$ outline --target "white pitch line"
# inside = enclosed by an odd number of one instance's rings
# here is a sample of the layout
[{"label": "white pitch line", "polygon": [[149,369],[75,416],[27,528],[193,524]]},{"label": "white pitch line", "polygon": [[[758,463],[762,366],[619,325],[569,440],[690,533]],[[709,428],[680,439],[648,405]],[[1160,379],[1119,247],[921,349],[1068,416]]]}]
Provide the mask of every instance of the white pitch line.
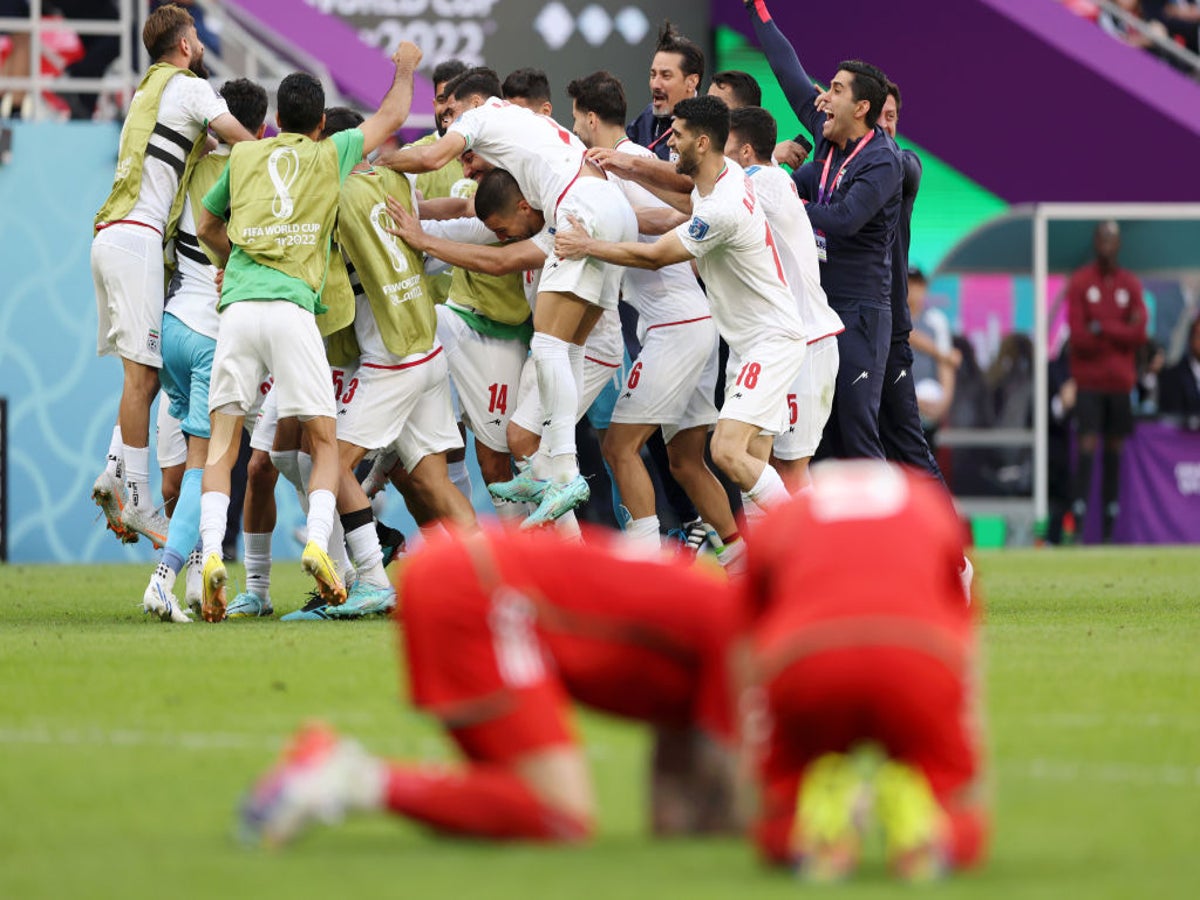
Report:
[{"label": "white pitch line", "polygon": [[994,717],[1009,722],[1017,722],[1047,727],[1070,728],[1084,728],[1111,727],[1156,729],[1165,728],[1187,730],[1200,730],[1200,716],[1150,713],[1129,714],[1056,712],[1018,714]]},{"label": "white pitch line", "polygon": [[1200,766],[1174,765],[1154,765],[1118,762],[1093,762],[1083,763],[1065,760],[1034,759],[1025,761],[1001,761],[997,767],[1002,777],[1015,777],[1037,781],[1103,783],[1143,786],[1160,786],[1200,788]]},{"label": "white pitch line", "polygon": [[[0,745],[104,747],[155,747],[196,752],[230,750],[279,751],[285,738],[258,734],[219,732],[149,732],[130,729],[103,729],[99,728],[55,729],[46,727],[0,728]],[[1081,762],[1035,758],[1031,760],[1001,760],[996,766],[1001,777],[1040,781],[1093,783],[1200,788],[1200,765],[1148,764],[1110,761]],[[419,757],[445,757],[445,750],[436,740],[425,738],[418,741]],[[601,743],[588,744],[589,757],[600,762],[610,756],[612,748]]]}]

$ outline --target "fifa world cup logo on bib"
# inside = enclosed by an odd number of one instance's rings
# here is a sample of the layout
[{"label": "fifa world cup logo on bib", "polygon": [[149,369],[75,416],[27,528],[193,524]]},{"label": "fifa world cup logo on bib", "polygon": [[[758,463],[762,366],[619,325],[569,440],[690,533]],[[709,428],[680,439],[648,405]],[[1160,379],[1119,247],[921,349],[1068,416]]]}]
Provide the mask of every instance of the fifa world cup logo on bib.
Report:
[{"label": "fifa world cup logo on bib", "polygon": [[270,154],[267,165],[269,176],[276,193],[272,206],[272,213],[276,218],[285,219],[290,217],[294,210],[294,202],[290,194],[290,188],[299,174],[300,162],[296,149],[289,147],[279,147]]},{"label": "fifa world cup logo on bib", "polygon": [[370,222],[382,245],[389,256],[394,270],[399,274],[408,271],[409,266],[408,261],[400,249],[396,236],[389,233],[386,229],[392,221],[387,211],[386,203],[377,203],[372,208],[370,214]]}]

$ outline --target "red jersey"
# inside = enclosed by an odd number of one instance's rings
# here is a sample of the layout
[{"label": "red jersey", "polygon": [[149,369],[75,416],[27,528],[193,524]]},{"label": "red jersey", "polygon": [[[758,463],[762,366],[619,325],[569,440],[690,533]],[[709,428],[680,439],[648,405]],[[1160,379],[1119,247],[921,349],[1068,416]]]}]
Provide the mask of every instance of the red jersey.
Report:
[{"label": "red jersey", "polygon": [[412,555],[401,573],[398,588],[401,621],[405,626],[414,698],[418,705],[436,710],[555,678],[573,699],[609,713],[662,725],[699,726],[720,738],[733,731],[725,655],[737,621],[735,597],[724,575],[641,550],[603,532],[587,533],[587,544],[565,543],[553,532],[509,532],[496,530],[468,537],[452,536],[434,540]]},{"label": "red jersey", "polygon": [[800,656],[846,646],[908,646],[928,651],[960,668],[970,635],[972,611],[965,601],[960,574],[963,558],[962,527],[943,487],[924,476],[875,462],[827,463],[814,469],[814,489],[771,511],[749,543],[749,571],[742,607],[765,675]]},{"label": "red jersey", "polygon": [[1114,393],[1129,393],[1137,382],[1135,352],[1146,340],[1147,315],[1140,283],[1131,272],[1119,268],[1107,273],[1102,272],[1095,262],[1079,269],[1072,275],[1067,288],[1068,316],[1070,329],[1069,354],[1071,375],[1081,390]]}]

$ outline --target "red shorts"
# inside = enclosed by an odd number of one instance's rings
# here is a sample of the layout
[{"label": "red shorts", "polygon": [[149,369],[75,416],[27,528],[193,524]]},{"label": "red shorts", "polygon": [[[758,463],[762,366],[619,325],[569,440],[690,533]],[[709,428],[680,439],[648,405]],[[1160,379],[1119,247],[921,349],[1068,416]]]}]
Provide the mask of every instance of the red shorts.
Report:
[{"label": "red shorts", "polygon": [[[546,575],[548,568],[539,569],[547,595],[527,594],[503,583],[486,591],[479,583],[479,571],[463,544],[448,541],[410,561],[399,585],[400,615],[412,701],[417,707],[430,711],[456,731],[466,723],[488,732],[485,722],[504,722],[495,738],[476,739],[472,745],[489,759],[507,758],[573,740],[568,713],[570,698],[619,716],[675,727],[699,726],[720,739],[730,734],[729,693],[722,643],[712,634],[724,620],[698,614],[702,602],[687,603],[690,592],[709,583],[664,565],[644,566],[635,588],[648,596],[631,598],[631,591],[571,591],[579,574]],[[520,565],[521,556],[505,557],[504,565]]]},{"label": "red shorts", "polygon": [[797,798],[806,765],[825,753],[849,751],[858,742],[871,741],[880,745],[890,758],[921,768],[951,821],[953,862],[960,867],[974,862],[982,852],[986,827],[978,792],[980,761],[973,691],[969,678],[928,653],[904,647],[866,646],[827,650],[801,657],[780,670],[765,686],[768,725],[759,760],[763,799],[761,817],[755,828],[755,838],[766,858],[780,862],[787,860]]},{"label": "red shorts", "polygon": [[556,677],[548,672],[547,661],[534,630],[535,610],[528,598],[504,586],[488,597],[479,586],[475,570],[463,551],[461,565],[447,566],[414,565],[406,574],[399,614],[413,704],[440,717],[460,738],[469,757],[505,762],[531,751],[573,742],[567,697]]}]

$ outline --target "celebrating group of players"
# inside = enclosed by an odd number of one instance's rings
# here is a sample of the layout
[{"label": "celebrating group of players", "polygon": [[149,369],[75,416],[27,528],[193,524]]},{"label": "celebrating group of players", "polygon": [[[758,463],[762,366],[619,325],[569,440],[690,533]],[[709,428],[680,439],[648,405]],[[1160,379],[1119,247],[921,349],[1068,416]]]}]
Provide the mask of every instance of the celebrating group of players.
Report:
[{"label": "celebrating group of players", "polygon": [[[735,828],[733,750],[739,744],[754,764],[763,798],[754,833],[770,860],[799,860],[813,877],[835,877],[853,868],[871,799],[898,872],[915,878],[976,859],[984,839],[973,706],[970,601],[962,595],[962,539],[943,487],[879,463],[833,465],[812,482],[807,469],[834,407],[843,321],[826,299],[819,262],[830,251],[786,172],[774,163],[775,121],[757,105],[731,111],[720,96],[688,96],[663,111],[670,162],[626,137],[624,87],[605,71],[571,81],[573,131],[549,118],[548,94],[526,70],[501,83],[492,70],[447,63],[435,69],[437,135],[372,157],[408,117],[420,50],[403,43],[393,56],[395,80],[373,116],[326,106],[320,82],[301,72],[283,79],[277,97],[279,135],[265,139],[266,92],[245,79],[225,83],[218,97],[204,82],[203,50],[187,11],[168,5],[150,15],[142,38],[154,63],[139,87],[123,129],[114,191],[97,217],[92,257],[101,323],[100,351],[121,356],[125,377],[117,428],[92,494],[123,541],[143,535],[165,550],[143,596],[145,610],[184,623],[194,603],[206,620],[274,614],[269,592],[274,471],[295,484],[308,513],[302,567],[316,580],[316,598],[284,619],[352,618],[393,611],[398,601],[414,702],[442,719],[469,762],[453,774],[380,761],[322,728],[303,731],[285,760],[254,789],[242,813],[248,832],[278,843],[310,821],[349,810],[385,807],[452,833],[574,841],[590,835],[593,802],[585,762],[568,722],[567,698],[656,726],[655,827],[660,833]],[[605,422],[604,450],[629,519],[621,536],[582,535],[570,511],[589,497],[576,460],[575,424],[624,367],[619,300],[637,310],[639,347]],[[660,429],[673,475],[706,524],[724,576],[660,557],[655,491],[640,450]],[[169,522],[155,512],[148,493],[149,409],[161,381],[186,442],[184,469]],[[229,600],[221,551],[241,426],[252,421],[257,459],[245,509],[247,589]],[[429,537],[392,585],[368,494],[390,477]],[[462,448],[452,383],[503,528],[480,528],[446,456]],[[857,97],[854,68],[817,100],[835,131],[847,115],[872,140],[881,102]],[[656,55],[697,88],[691,43],[667,30]],[[854,150],[828,185],[822,176],[820,204],[837,203]],[[878,546],[871,570],[846,564],[846,546]],[[740,525],[705,451],[743,497]],[[891,761],[866,766],[861,739],[877,741]],[[370,452],[376,463],[363,488],[354,471]],[[185,604],[174,598],[175,577],[188,565]],[[718,373],[718,335],[729,346],[725,373]],[[717,377],[726,382],[719,411],[713,399]]]}]

